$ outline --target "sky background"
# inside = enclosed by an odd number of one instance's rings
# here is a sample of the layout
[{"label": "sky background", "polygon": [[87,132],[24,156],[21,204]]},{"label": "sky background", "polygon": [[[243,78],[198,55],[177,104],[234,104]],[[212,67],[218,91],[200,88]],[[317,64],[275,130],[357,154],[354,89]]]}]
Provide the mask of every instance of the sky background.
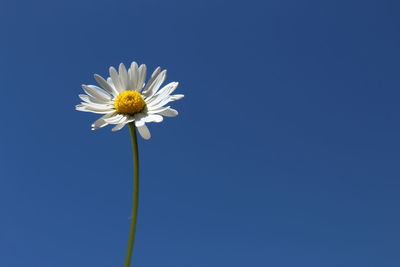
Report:
[{"label": "sky background", "polygon": [[300,1],[296,0],[242,1],[205,0],[201,1],[113,1],[109,0],[29,1],[0,0],[1,37],[0,50],[1,96],[0,173],[0,267],[100,267],[123,266],[128,237],[132,187],[131,147],[128,128],[113,134],[109,127],[93,132],[89,126],[99,115],[75,111],[81,84],[94,84],[93,73],[107,75],[108,67],[133,61],[147,64],[150,71],[159,66],[168,69],[167,82],[179,81],[180,85],[176,92],[185,94],[185,98],[172,104],[181,114],[160,124],[149,124],[153,139],[139,141],[141,157],[141,188],[139,217],[133,267],[269,267],[395,267],[400,266],[400,64],[400,3],[396,1]]}]

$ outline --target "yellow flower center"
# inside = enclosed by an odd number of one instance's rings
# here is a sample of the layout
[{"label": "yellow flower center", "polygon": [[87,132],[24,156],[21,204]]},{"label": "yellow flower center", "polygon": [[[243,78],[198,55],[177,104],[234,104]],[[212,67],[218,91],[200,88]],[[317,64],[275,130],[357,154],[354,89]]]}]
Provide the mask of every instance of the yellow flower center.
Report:
[{"label": "yellow flower center", "polygon": [[126,90],[128,91],[121,92],[116,98],[114,102],[114,106],[118,113],[129,114],[134,114],[140,112],[144,107],[146,103],[145,102],[143,98],[139,92],[130,90]]}]

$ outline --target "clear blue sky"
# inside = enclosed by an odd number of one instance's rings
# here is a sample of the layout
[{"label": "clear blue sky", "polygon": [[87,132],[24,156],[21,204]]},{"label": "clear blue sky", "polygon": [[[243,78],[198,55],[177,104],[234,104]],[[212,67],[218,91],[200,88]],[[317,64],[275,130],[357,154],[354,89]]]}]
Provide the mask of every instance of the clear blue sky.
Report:
[{"label": "clear blue sky", "polygon": [[204,0],[200,1],[105,1],[24,1],[2,0],[0,9],[2,37],[0,69],[2,79],[0,149],[0,267],[107,267],[123,265],[129,227],[132,179],[131,154],[128,128],[114,134],[108,128],[93,132],[89,124],[99,116],[75,111],[81,83],[94,84],[93,73],[105,75],[109,66],[134,61],[147,64],[150,69],[160,66],[169,70],[167,81],[180,81],[178,92],[187,96],[173,105],[181,115],[150,126],[152,140],[140,140],[141,162],[141,198],[138,231],[133,267],[294,267],[400,267],[400,66],[399,1],[299,1],[295,0],[243,1]]}]

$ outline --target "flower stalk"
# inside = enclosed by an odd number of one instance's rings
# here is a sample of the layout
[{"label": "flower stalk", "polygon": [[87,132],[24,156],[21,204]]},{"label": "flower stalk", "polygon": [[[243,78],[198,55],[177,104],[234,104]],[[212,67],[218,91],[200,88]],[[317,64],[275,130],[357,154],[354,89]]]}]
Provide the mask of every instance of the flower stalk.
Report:
[{"label": "flower stalk", "polygon": [[137,220],[138,211],[139,189],[139,156],[137,139],[136,128],[135,124],[132,121],[129,125],[132,142],[133,158],[134,175],[133,180],[133,196],[132,213],[130,231],[129,235],[127,252],[126,259],[124,267],[130,267],[135,237]]}]

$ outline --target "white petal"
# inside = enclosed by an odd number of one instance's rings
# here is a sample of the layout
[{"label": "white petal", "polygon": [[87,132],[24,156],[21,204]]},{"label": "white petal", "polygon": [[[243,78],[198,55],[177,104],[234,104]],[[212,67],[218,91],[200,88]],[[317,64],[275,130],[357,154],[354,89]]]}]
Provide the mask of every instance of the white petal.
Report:
[{"label": "white petal", "polygon": [[161,115],[155,114],[151,114],[144,118],[144,120],[146,123],[150,122],[154,122],[158,123],[163,121],[163,117]]},{"label": "white petal", "polygon": [[129,116],[131,115],[127,116],[126,124],[127,123],[129,123],[134,121],[135,120],[134,116]]},{"label": "white petal", "polygon": [[112,99],[110,94],[105,91],[99,87],[91,85],[82,85],[83,90],[89,95],[94,98],[97,99],[104,101],[109,101]]},{"label": "white petal", "polygon": [[102,119],[99,119],[95,121],[92,125],[92,130],[96,130],[108,125],[109,124]]},{"label": "white petal", "polygon": [[169,95],[174,92],[179,84],[178,82],[172,82],[166,85],[155,94],[155,96],[164,96]]},{"label": "white petal", "polygon": [[137,86],[138,74],[138,66],[136,62],[132,62],[131,65],[130,69],[128,71],[129,80],[129,84],[128,85],[130,90],[136,90]]},{"label": "white petal", "polygon": [[105,101],[98,98],[94,98],[88,95],[84,94],[79,94],[79,98],[83,101],[88,103],[103,104],[109,104],[112,102],[110,101]]},{"label": "white petal", "polygon": [[135,89],[136,91],[141,92],[143,88],[145,79],[146,79],[147,68],[146,65],[143,64],[139,67],[138,72],[138,76],[137,87]]},{"label": "white petal", "polygon": [[93,104],[85,103],[81,103],[81,104],[76,106],[76,110],[86,112],[90,112],[100,114],[106,114],[114,111],[113,109],[109,107],[104,105],[104,106]]},{"label": "white petal", "polygon": [[145,114],[139,113],[140,114],[136,114],[134,115],[135,121],[135,123],[136,127],[140,127],[144,125],[145,122],[144,119],[146,116]]},{"label": "white petal", "polygon": [[120,63],[119,68],[119,79],[121,83],[121,86],[123,90],[127,90],[128,82],[128,74],[125,65],[122,63]]},{"label": "white petal", "polygon": [[150,131],[149,130],[145,124],[143,126],[137,127],[138,131],[142,137],[143,138],[146,140],[150,139],[151,137]]},{"label": "white petal", "polygon": [[123,115],[123,117],[117,122],[120,123],[125,123],[127,121],[128,117],[128,115]]},{"label": "white petal", "polygon": [[109,69],[109,73],[115,88],[116,88],[117,91],[120,92],[124,91],[121,85],[119,78],[119,76],[115,68],[114,67],[110,67]]},{"label": "white petal", "polygon": [[160,73],[159,73],[152,83],[151,83],[145,93],[144,91],[143,93],[146,97],[150,97],[154,95],[157,91],[161,85],[164,81],[166,77],[166,70],[165,70]]},{"label": "white petal", "polygon": [[118,93],[115,88],[108,83],[107,82],[104,78],[97,74],[95,74],[94,77],[98,84],[108,92],[114,96],[116,96]]},{"label": "white petal", "polygon": [[94,102],[90,100],[90,96],[84,94],[80,94],[78,95],[81,100],[88,103],[92,103]]},{"label": "white petal", "polygon": [[169,96],[177,87],[179,83],[175,82],[173,82],[168,84],[161,89],[155,94],[152,97],[146,98],[146,104],[149,105],[155,105],[161,101]]},{"label": "white petal", "polygon": [[150,79],[149,80],[146,84],[146,85],[143,90],[143,94],[146,93],[149,87],[153,82],[156,77],[157,77],[161,70],[161,68],[159,67],[157,67],[152,74]]},{"label": "white petal", "polygon": [[141,127],[145,124],[144,120],[141,121],[135,120],[135,126],[137,127]]},{"label": "white petal", "polygon": [[104,119],[107,123],[112,124],[114,124],[119,123],[119,122],[121,119],[122,118],[125,116],[121,114],[117,114],[117,113],[115,114],[109,118]]},{"label": "white petal", "polygon": [[146,107],[148,108],[147,111],[148,114],[156,114],[161,112],[171,107],[169,106],[165,106],[167,107],[162,107],[155,109],[150,108],[152,107]]},{"label": "white petal", "polygon": [[117,93],[118,94],[120,93],[116,91],[118,90],[116,90],[112,80],[109,76],[107,79],[107,83],[114,88]]},{"label": "white petal", "polygon": [[168,103],[171,102],[170,97],[166,97],[168,98],[165,98],[158,102],[152,102],[152,103],[147,105],[148,109],[154,109],[152,110],[162,107]]},{"label": "white petal", "polygon": [[84,106],[86,106],[98,108],[104,108],[102,109],[109,108],[113,108],[113,105],[111,104],[95,103],[88,103],[82,102],[81,104]]},{"label": "white petal", "polygon": [[170,97],[170,101],[174,101],[182,99],[184,96],[183,94],[174,94],[176,95],[171,95]]},{"label": "white petal", "polygon": [[103,119],[105,119],[115,115],[117,113],[113,112],[110,112],[112,113],[109,113],[103,116],[94,122],[91,126],[92,126],[92,130],[95,130],[103,127],[109,124]]},{"label": "white petal", "polygon": [[116,126],[112,128],[112,131],[118,131],[122,129],[126,124],[125,121],[124,123],[120,123],[116,125]]},{"label": "white petal", "polygon": [[166,110],[159,112],[158,113],[158,114],[168,117],[174,117],[178,115],[178,111],[174,109],[170,108],[167,108]]}]

